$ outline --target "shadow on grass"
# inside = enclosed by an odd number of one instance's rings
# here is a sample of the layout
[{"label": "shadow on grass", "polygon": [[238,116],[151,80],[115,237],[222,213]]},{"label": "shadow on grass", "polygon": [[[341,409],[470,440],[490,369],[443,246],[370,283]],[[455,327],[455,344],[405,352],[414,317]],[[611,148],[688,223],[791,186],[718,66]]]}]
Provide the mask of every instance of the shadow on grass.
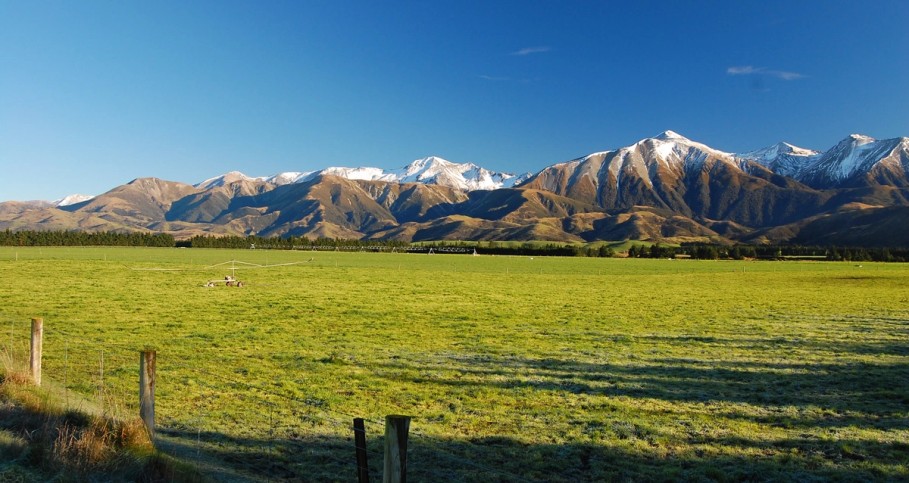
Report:
[{"label": "shadow on grass", "polygon": [[[823,421],[790,419],[776,421],[772,418],[754,418],[756,422],[793,426],[842,425],[866,426],[881,429],[908,429],[909,421],[906,417],[909,406],[909,362],[897,356],[909,355],[909,345],[891,342],[839,343],[826,342],[820,347],[810,348],[829,353],[828,362],[804,362],[795,357],[777,361],[743,360],[718,361],[697,359],[698,343],[743,344],[742,340],[720,340],[710,337],[699,337],[674,343],[690,343],[693,358],[638,358],[622,363],[593,363],[553,358],[534,359],[510,356],[460,355],[439,356],[434,359],[411,361],[399,358],[371,367],[379,376],[391,380],[406,380],[414,383],[447,386],[471,386],[504,389],[527,389],[615,397],[644,398],[675,402],[700,403],[723,402],[745,404],[773,408],[809,408],[830,413]],[[837,354],[890,356],[878,360],[837,362]],[[781,344],[777,339],[758,342],[745,340],[746,344],[766,343]],[[788,354],[787,346],[782,343],[779,354]],[[808,343],[800,342],[803,349]]]},{"label": "shadow on grass", "polygon": [[885,419],[889,428],[909,428],[905,415],[909,404],[909,363],[796,363],[724,362],[709,364],[697,360],[666,358],[643,361],[634,365],[616,364],[594,364],[554,359],[526,359],[512,358],[505,362],[492,362],[484,358],[460,359],[434,367],[430,364],[413,364],[397,361],[382,365],[379,374],[388,379],[406,380],[419,384],[493,387],[502,389],[527,388],[544,391],[564,391],[570,393],[657,399],[668,401],[695,402],[729,402],[768,406],[814,407],[831,410],[842,415],[851,415],[847,424],[867,424],[878,428]]},{"label": "shadow on grass", "polygon": [[[532,398],[535,393],[566,396],[583,395],[595,405],[618,407],[630,414],[611,414],[589,411],[566,423],[580,425],[577,429],[586,434],[585,442],[548,443],[554,435],[524,433],[521,437],[441,438],[422,435],[419,415],[413,420],[407,474],[411,481],[542,481],[550,482],[649,481],[909,481],[909,444],[898,439],[909,427],[909,366],[904,359],[890,357],[874,362],[803,362],[795,358],[775,361],[705,361],[692,358],[633,359],[626,363],[592,363],[552,358],[530,358],[451,354],[438,354],[430,359],[410,360],[395,357],[367,368],[388,381],[418,384],[430,392],[449,393],[451,388],[520,391],[521,397]],[[218,480],[353,481],[356,475],[353,437],[307,436],[305,429],[292,437],[261,439],[171,429],[162,431],[162,449],[206,465]],[[659,426],[665,420],[665,406],[644,409],[643,400],[688,403],[704,408],[711,431],[672,432]],[[832,343],[823,349],[855,354],[904,354],[899,344],[849,343],[838,347]],[[369,440],[370,473],[374,481],[381,480],[382,430],[373,423]],[[738,435],[723,426],[731,420],[744,420],[751,432]],[[691,343],[727,343],[708,338]],[[677,419],[688,419],[682,406]],[[651,422],[648,410],[660,418]]]},{"label": "shadow on grass", "polygon": [[[795,351],[809,349],[813,351],[841,354],[870,355],[909,355],[909,344],[896,342],[892,338],[886,339],[866,339],[860,342],[853,342],[808,340],[796,337],[746,338],[726,338],[710,336],[661,336],[650,335],[635,337],[650,343],[687,344],[700,344],[715,345],[725,347],[737,347],[747,350],[761,351],[765,350],[782,351]],[[896,330],[890,328],[889,332],[895,335],[900,334],[909,335],[909,324],[903,324],[907,328]],[[623,339],[620,335],[614,339]]]},{"label": "shadow on grass", "polygon": [[[550,482],[651,481],[895,481],[909,477],[904,467],[865,464],[870,458],[867,445],[852,441],[840,441],[829,447],[807,440],[776,441],[774,445],[789,450],[784,453],[767,456],[733,456],[718,454],[699,454],[695,451],[683,454],[655,456],[634,444],[624,447],[584,444],[530,444],[504,437],[455,440],[434,438],[412,433],[408,450],[407,477],[410,481],[483,482],[539,481]],[[230,437],[219,433],[198,433],[170,430],[163,435],[161,446],[163,450],[213,469],[208,473],[218,481],[355,481],[357,473],[353,438],[325,437],[303,437],[291,439],[259,439]],[[369,435],[369,474],[372,481],[381,481],[382,461],[382,435]],[[874,448],[881,458],[905,455],[909,445],[900,442]],[[728,438],[714,443],[759,451],[765,445],[748,439]],[[867,453],[859,453],[853,448],[862,448]]]}]

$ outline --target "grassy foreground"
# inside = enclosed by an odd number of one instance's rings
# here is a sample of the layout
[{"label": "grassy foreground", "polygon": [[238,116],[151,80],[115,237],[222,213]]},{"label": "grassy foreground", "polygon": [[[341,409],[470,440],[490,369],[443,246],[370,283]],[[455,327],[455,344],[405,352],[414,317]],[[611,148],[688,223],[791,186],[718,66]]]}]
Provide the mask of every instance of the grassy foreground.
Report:
[{"label": "grassy foreground", "polygon": [[0,372],[0,482],[86,481],[187,482],[207,481],[197,470],[155,450],[151,444],[146,429],[138,418],[121,420],[96,411],[76,410],[61,404],[62,399],[59,388],[37,387],[28,372],[5,357]]},{"label": "grassy foreground", "polygon": [[[26,358],[30,317],[45,318],[44,378],[99,403],[106,411],[137,414],[138,351],[149,346],[158,350],[157,407],[162,449],[200,464],[217,480],[289,479],[351,481],[356,475],[350,419],[366,417],[372,478],[380,476],[382,420],[388,414],[412,415],[408,476],[414,481],[805,480],[909,480],[909,265],[806,262],[734,262],[226,250],[2,247],[0,253],[4,285],[0,298],[0,346],[14,358]],[[245,287],[203,286],[232,273]]]}]

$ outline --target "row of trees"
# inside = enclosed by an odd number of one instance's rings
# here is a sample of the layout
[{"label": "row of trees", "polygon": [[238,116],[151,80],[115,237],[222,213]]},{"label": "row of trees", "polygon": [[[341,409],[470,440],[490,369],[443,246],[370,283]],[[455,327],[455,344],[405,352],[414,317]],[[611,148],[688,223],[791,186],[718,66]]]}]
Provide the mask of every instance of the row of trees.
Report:
[{"label": "row of trees", "polygon": [[7,229],[0,232],[0,245],[5,246],[130,246],[153,247],[175,247],[175,239],[171,234],[149,233],[88,232],[72,231],[35,231],[31,230],[13,231]]},{"label": "row of trees", "polygon": [[529,243],[518,244],[503,242],[457,242],[453,244],[448,242],[441,242],[437,243],[420,244],[422,248],[427,251],[431,247],[435,252],[444,253],[448,249],[460,249],[459,253],[474,253],[485,255],[545,256],[553,256],[610,257],[615,256],[614,249],[604,245],[597,248],[558,244],[549,244]]},{"label": "row of trees", "polygon": [[[440,253],[470,253],[504,255],[610,257],[616,256],[615,250],[607,245],[592,247],[551,243],[547,244],[486,241],[453,241],[412,244],[407,242],[388,240],[366,240],[331,238],[237,236],[198,235],[186,240],[176,241],[172,235],[156,233],[131,233],[105,232],[9,230],[0,231],[0,246],[120,246],[209,248],[310,249],[322,250],[330,249],[381,251],[402,251],[427,252],[431,249]],[[736,245],[730,246],[702,243],[684,243],[679,246],[670,246],[657,243],[650,245],[633,245],[627,250],[630,258],[674,258],[680,256],[698,259],[743,259],[747,258],[766,259],[823,259],[835,261],[864,261],[909,262],[909,248],[870,248],[781,245]]]},{"label": "row of trees", "polygon": [[238,236],[225,236],[197,235],[189,239],[177,242],[177,246],[197,248],[238,248],[243,249],[247,248],[268,249],[322,249],[331,248],[354,249],[366,248],[373,249],[378,247],[390,249],[397,247],[402,248],[410,247],[410,243],[390,240],[382,241],[333,238],[320,238],[312,239],[294,236],[282,237]]},{"label": "row of trees", "polygon": [[733,259],[738,260],[747,259],[824,259],[834,261],[868,261],[901,262],[909,261],[909,248],[855,248],[788,245],[735,245],[731,246],[697,243],[684,243],[677,247],[661,245],[658,243],[650,246],[634,245],[628,250],[628,256],[634,258],[672,258],[683,256],[698,259]]},{"label": "row of trees", "polygon": [[872,261],[895,262],[904,262],[909,261],[909,249],[871,248],[872,249],[860,248],[844,248],[832,247],[827,252],[826,259],[833,261]]},{"label": "row of trees", "polygon": [[635,245],[629,248],[628,256],[632,258],[675,258],[681,256],[697,259],[734,259],[739,260],[747,258],[772,259],[778,259],[788,257],[805,257],[816,258],[825,254],[825,249],[814,247],[805,247],[790,245],[769,246],[761,245],[738,245],[730,246],[702,243],[684,243],[679,246],[668,246],[657,243],[649,246]]}]

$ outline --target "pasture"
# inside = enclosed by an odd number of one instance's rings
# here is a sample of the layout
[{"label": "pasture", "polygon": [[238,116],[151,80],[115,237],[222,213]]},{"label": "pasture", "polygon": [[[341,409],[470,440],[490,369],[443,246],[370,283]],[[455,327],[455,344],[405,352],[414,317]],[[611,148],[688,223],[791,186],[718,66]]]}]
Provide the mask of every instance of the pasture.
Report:
[{"label": "pasture", "polygon": [[[372,477],[380,476],[382,421],[389,414],[412,415],[408,476],[413,481],[806,480],[907,480],[909,469],[909,266],[900,264],[563,258],[244,250],[0,247],[0,345],[15,361],[26,361],[30,317],[45,318],[44,380],[72,391],[72,404],[133,416],[137,411],[138,351],[146,347],[158,350],[157,410],[163,449],[195,462],[218,479],[355,480],[351,418],[365,417]],[[244,287],[203,286],[233,273]]]}]

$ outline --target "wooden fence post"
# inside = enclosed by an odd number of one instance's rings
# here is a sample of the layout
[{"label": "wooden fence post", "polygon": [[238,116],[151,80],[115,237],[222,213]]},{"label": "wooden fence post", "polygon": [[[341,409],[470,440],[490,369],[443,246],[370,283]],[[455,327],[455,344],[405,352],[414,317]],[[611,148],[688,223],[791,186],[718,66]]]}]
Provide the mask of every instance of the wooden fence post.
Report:
[{"label": "wooden fence post", "polygon": [[43,337],[43,318],[32,318],[31,323],[31,338],[30,361],[30,371],[34,384],[41,386],[41,368]]},{"label": "wooden fence post", "polygon": [[406,483],[406,478],[407,448],[408,434],[411,417],[398,415],[390,415],[386,417],[383,483]]},{"label": "wooden fence post", "polygon": [[141,351],[140,358],[139,391],[140,405],[140,417],[144,423],[152,443],[154,446],[155,434],[155,412],[154,401],[155,383],[156,351],[151,350]]},{"label": "wooden fence post", "polygon": [[369,473],[367,453],[365,425],[363,418],[354,418],[355,445],[356,449],[357,471],[358,483],[369,483]]}]

